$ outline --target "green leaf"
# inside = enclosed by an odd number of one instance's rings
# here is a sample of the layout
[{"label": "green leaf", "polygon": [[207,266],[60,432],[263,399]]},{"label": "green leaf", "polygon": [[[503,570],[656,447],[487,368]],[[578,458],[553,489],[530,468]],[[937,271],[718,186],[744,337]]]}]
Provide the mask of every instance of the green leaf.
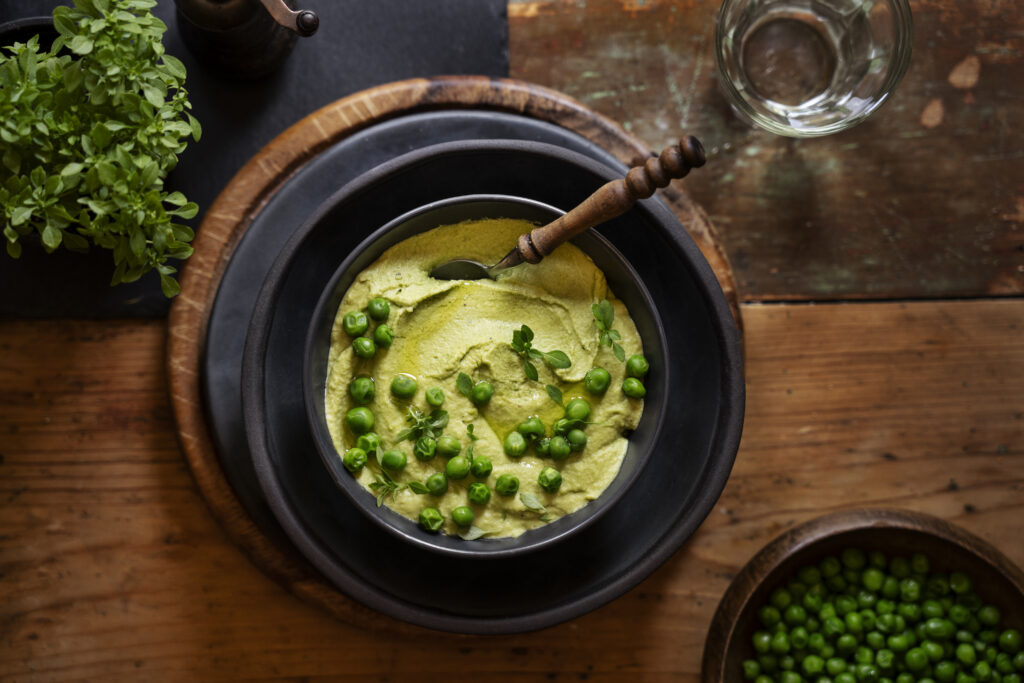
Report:
[{"label": "green leaf", "polygon": [[429,493],[429,489],[423,484],[417,481],[410,481],[408,484],[408,488],[414,493],[421,495]]},{"label": "green leaf", "polygon": [[518,352],[523,352],[525,349],[525,347],[521,330],[513,330],[513,338],[511,344],[512,348]]},{"label": "green leaf", "polygon": [[522,336],[524,341],[528,343],[532,342],[534,338],[534,333],[531,328],[524,324],[521,326],[521,330]]},{"label": "green leaf", "polygon": [[625,362],[625,354],[624,350],[620,345],[616,343],[612,343],[613,352],[616,358],[621,362]]},{"label": "green leaf", "polygon": [[6,149],[2,157],[2,162],[4,166],[14,174],[18,174],[21,166],[21,156],[13,149]]},{"label": "green leaf", "polygon": [[559,388],[548,383],[545,387],[548,395],[553,401],[560,405],[563,405],[563,401],[564,399],[563,394]]},{"label": "green leaf", "polygon": [[525,376],[530,380],[535,381],[539,381],[539,376],[538,371],[536,367],[533,363],[528,360],[523,359],[522,363]]},{"label": "green leaf", "polygon": [[186,114],[187,119],[191,130],[192,136],[195,141],[200,141],[202,134],[202,128],[199,121],[195,117],[190,114]]},{"label": "green leaf", "polygon": [[17,206],[12,212],[10,221],[12,226],[20,225],[26,222],[31,216],[33,212],[33,207],[25,206]]},{"label": "green leaf", "polygon": [[614,322],[614,308],[610,302],[606,299],[602,299],[598,306],[601,319],[606,329],[611,329]]},{"label": "green leaf", "polygon": [[94,42],[92,38],[84,35],[75,35],[68,44],[69,49],[73,52],[79,55],[85,55],[91,53],[94,46]]},{"label": "green leaf", "polygon": [[52,224],[48,222],[43,231],[41,237],[43,243],[47,250],[51,251],[60,246],[62,236],[60,230]]},{"label": "green leaf", "polygon": [[471,379],[467,374],[460,372],[456,379],[456,387],[458,391],[468,398],[472,398],[473,384]]},{"label": "green leaf", "polygon": [[538,498],[533,493],[526,491],[519,493],[519,497],[524,506],[530,510],[541,513],[546,512],[546,508]]},{"label": "green leaf", "polygon": [[66,6],[59,6],[53,9],[52,15],[55,28],[62,37],[73,38],[77,32],[77,25],[70,17],[71,9]]},{"label": "green leaf", "polygon": [[79,174],[85,167],[84,163],[74,162],[66,164],[60,172],[60,176],[69,176]]},{"label": "green leaf", "polygon": [[471,525],[468,530],[459,533],[460,538],[469,541],[478,539],[493,532],[484,530],[474,525]]},{"label": "green leaf", "polygon": [[186,77],[186,70],[184,65],[180,60],[173,56],[168,54],[163,54],[162,61],[167,73],[173,77],[183,81]]},{"label": "green leaf", "polygon": [[137,257],[141,258],[145,250],[147,240],[146,239],[146,235],[141,231],[136,231],[131,234],[130,240],[130,246],[132,254]]},{"label": "green leaf", "polygon": [[561,369],[569,368],[571,365],[571,360],[565,353],[559,350],[544,353],[544,360],[550,367]]}]

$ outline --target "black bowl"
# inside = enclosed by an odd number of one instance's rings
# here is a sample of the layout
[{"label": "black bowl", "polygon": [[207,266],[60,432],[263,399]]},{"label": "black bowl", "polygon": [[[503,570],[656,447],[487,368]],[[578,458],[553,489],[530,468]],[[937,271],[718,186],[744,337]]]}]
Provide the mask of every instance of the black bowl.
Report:
[{"label": "black bowl", "polygon": [[241,378],[242,419],[253,470],[268,509],[293,547],[334,586],[368,607],[425,627],[469,633],[510,633],[539,629],[583,614],[623,594],[655,570],[693,534],[712,508],[726,483],[739,443],[743,420],[744,390],[739,332],[715,275],[678,219],[659,199],[651,198],[597,229],[639,273],[660,316],[665,333],[667,373],[674,397],[690,396],[691,405],[675,399],[655,433],[644,471],[610,508],[586,526],[539,551],[501,556],[439,553],[380,529],[341,492],[320,458],[307,418],[303,391],[304,345],[316,304],[341,263],[372,232],[396,216],[447,197],[475,194],[511,194],[570,209],[607,181],[623,176],[626,170],[556,145],[513,140],[463,140],[420,148],[365,172],[316,207],[283,247],[269,245],[277,254],[256,297],[242,355]]},{"label": "black bowl", "polygon": [[392,246],[405,239],[434,228],[473,219],[515,218],[543,226],[565,212],[529,199],[498,195],[472,195],[433,202],[396,218],[369,236],[342,262],[322,294],[314,312],[306,342],[303,381],[306,411],[320,456],[339,487],[362,512],[389,533],[397,534],[402,540],[439,552],[463,556],[485,555],[497,558],[538,550],[588,526],[616,502],[641,472],[665,417],[666,395],[671,395],[664,330],[656,308],[639,275],[607,240],[591,230],[571,240],[604,272],[611,290],[625,303],[644,342],[644,354],[652,364],[641,421],[629,439],[629,444],[618,474],[600,496],[573,513],[513,538],[465,540],[446,534],[429,534],[415,523],[385,506],[377,507],[376,500],[345,468],[331,438],[325,415],[325,389],[332,329],[338,307],[355,277]]}]

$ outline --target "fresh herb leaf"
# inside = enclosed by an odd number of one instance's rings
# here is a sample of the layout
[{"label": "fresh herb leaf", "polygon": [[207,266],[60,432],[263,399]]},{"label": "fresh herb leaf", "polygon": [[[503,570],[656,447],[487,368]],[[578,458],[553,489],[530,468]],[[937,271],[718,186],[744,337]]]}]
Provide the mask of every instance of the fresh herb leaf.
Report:
[{"label": "fresh herb leaf", "polygon": [[493,532],[484,530],[472,524],[469,529],[458,534],[464,540],[475,540]]},{"label": "fresh herb leaf", "polygon": [[458,391],[468,398],[472,399],[473,381],[466,373],[460,372],[456,379],[456,387]]},{"label": "fresh herb leaf", "polygon": [[395,439],[396,443],[406,440],[415,440],[424,436],[435,438],[440,435],[449,422],[449,415],[446,410],[436,409],[427,415],[417,408],[410,406],[405,420],[411,423],[410,427],[400,430],[396,435]]},{"label": "fresh herb leaf", "polygon": [[539,374],[537,369],[535,365],[530,361],[524,359],[522,363],[525,376],[529,379],[533,381],[539,381]]},{"label": "fresh herb leaf", "polygon": [[420,482],[416,481],[412,481],[407,484],[410,491],[416,494],[421,495],[429,493],[429,489],[425,485]]},{"label": "fresh herb leaf", "polygon": [[199,141],[202,126],[190,115],[182,62],[166,54],[161,40],[167,27],[149,11],[154,3],[147,0],[77,0],[74,7],[58,6],[52,13],[59,36],[49,51],[40,51],[38,37],[0,51],[0,211],[6,224],[3,232],[8,255],[20,257],[22,239],[36,234],[48,253],[61,247],[79,251],[91,244],[112,251],[114,268],[110,284],[134,281],[150,270],[158,270],[163,294],[170,297],[181,291],[168,261],[190,257],[192,230],[174,221],[195,217],[198,207],[179,194],[164,191],[164,178],[175,166],[190,137]]},{"label": "fresh herb leaf", "polygon": [[560,405],[563,405],[563,401],[564,399],[562,391],[557,387],[548,383],[545,388],[549,397],[555,402]]},{"label": "fresh herb leaf", "polygon": [[617,343],[621,338],[620,332],[611,328],[614,322],[614,307],[607,299],[603,299],[600,303],[592,304],[592,311],[596,326],[599,332],[599,341],[601,346],[607,346],[611,348],[615,357],[621,362],[625,362],[625,350]]},{"label": "fresh herb leaf", "polygon": [[546,352],[533,348],[532,343],[535,334],[525,323],[519,330],[513,330],[513,337],[510,346],[521,357],[524,374],[530,381],[539,381],[539,373],[537,367],[532,361],[542,361],[552,368],[563,369],[571,367],[571,360],[567,354],[559,350]]},{"label": "fresh herb leaf", "polygon": [[546,508],[537,497],[537,496],[532,493],[526,491],[519,493],[519,498],[526,508],[532,511],[540,513],[546,513]]},{"label": "fresh herb leaf", "polygon": [[375,474],[375,481],[369,484],[369,488],[376,493],[376,503],[377,507],[381,507],[386,497],[390,496],[393,503],[397,494],[408,486],[405,484],[400,484],[394,481],[385,471],[381,470],[379,473]]}]

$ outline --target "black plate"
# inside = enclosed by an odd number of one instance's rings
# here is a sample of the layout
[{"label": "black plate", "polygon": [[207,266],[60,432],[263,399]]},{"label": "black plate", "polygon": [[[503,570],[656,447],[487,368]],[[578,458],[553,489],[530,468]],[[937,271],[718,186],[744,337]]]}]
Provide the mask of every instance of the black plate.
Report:
[{"label": "black plate", "polygon": [[[563,128],[531,118],[498,112],[459,110],[415,114],[384,122],[352,135],[329,148],[293,175],[259,212],[237,246],[223,274],[209,318],[202,367],[202,395],[213,442],[224,472],[243,506],[263,532],[285,552],[301,558],[265,502],[255,474],[245,438],[241,412],[241,362],[244,341],[259,291],[270,267],[287,240],[322,202],[362,173],[410,151],[441,142],[466,139],[522,139],[554,144],[586,155],[624,173],[629,170],[604,149]],[[355,244],[380,225],[416,205],[398,196],[391,198],[394,212],[375,226],[347,226]],[[561,192],[559,184],[545,177],[531,182],[546,185],[545,195],[557,206],[571,206],[578,200]]]},{"label": "black plate", "polygon": [[305,416],[301,380],[304,339],[316,302],[340,262],[367,233],[408,209],[450,195],[498,193],[524,196],[567,209],[620,173],[581,155],[551,146],[505,142],[447,147],[411,154],[366,174],[343,190],[328,220],[310,221],[296,232],[270,270],[256,306],[243,359],[243,413],[255,469],[272,512],[303,555],[338,588],[367,605],[398,618],[431,628],[476,633],[508,633],[542,628],[582,614],[622,594],[652,572],[690,536],[711,509],[724,486],[739,443],[743,409],[742,363],[737,330],[715,276],[675,216],[658,201],[647,200],[600,230],[642,275],[665,323],[669,371],[676,386],[692,384],[682,393],[704,397],[666,419],[642,478],[600,519],[564,542],[534,554],[498,560],[441,557],[380,532],[338,491],[319,459]]}]

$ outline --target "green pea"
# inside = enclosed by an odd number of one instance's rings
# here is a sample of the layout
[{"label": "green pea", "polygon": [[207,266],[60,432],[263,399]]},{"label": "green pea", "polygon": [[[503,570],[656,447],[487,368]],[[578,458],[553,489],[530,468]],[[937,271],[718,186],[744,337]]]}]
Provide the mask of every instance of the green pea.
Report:
[{"label": "green pea", "polygon": [[547,437],[543,437],[536,441],[535,445],[535,449],[539,457],[548,457],[550,450],[550,443],[551,439]]},{"label": "green pea", "polygon": [[843,564],[847,568],[857,570],[863,569],[867,561],[866,557],[862,551],[856,548],[845,548],[840,554],[840,558]]},{"label": "green pea", "polygon": [[415,443],[413,450],[415,456],[419,459],[425,461],[432,459],[436,453],[436,440],[428,436],[421,436]]},{"label": "green pea", "polygon": [[389,348],[392,346],[395,336],[393,331],[387,324],[381,323],[376,328],[373,333],[373,340],[376,345],[381,348]]},{"label": "green pea", "polygon": [[342,327],[346,334],[352,337],[359,337],[369,328],[369,322],[366,314],[359,311],[345,313],[342,320]]},{"label": "green pea", "polygon": [[837,651],[843,654],[848,654],[855,651],[858,642],[856,637],[851,634],[843,634],[836,640]]},{"label": "green pea", "polygon": [[945,609],[939,601],[934,599],[928,599],[923,602],[921,608],[921,614],[925,619],[938,618],[945,616]]},{"label": "green pea", "polygon": [[1011,655],[1006,652],[999,652],[996,657],[995,663],[995,667],[998,672],[1002,674],[1013,673],[1014,669]]},{"label": "green pea", "polygon": [[375,420],[373,412],[367,407],[361,406],[350,409],[346,412],[345,419],[346,423],[355,434],[363,434],[372,430],[374,426]]},{"label": "green pea", "polygon": [[446,458],[451,458],[457,456],[461,450],[461,443],[456,437],[449,435],[443,435],[437,438],[436,449],[436,453]]},{"label": "green pea", "polygon": [[1014,655],[1012,660],[1014,668],[1019,671],[1024,671],[1024,652],[1019,652]]},{"label": "green pea", "polygon": [[395,471],[399,471],[405,468],[407,463],[407,457],[405,453],[398,449],[392,449],[384,452],[380,458],[380,462],[383,467]]},{"label": "green pea", "polygon": [[506,455],[515,458],[521,457],[525,454],[527,447],[527,443],[525,438],[519,431],[513,431],[506,436],[503,443],[503,448]]},{"label": "green pea", "polygon": [[550,467],[544,467],[538,475],[538,483],[543,490],[549,493],[554,493],[558,491],[562,483],[562,474],[557,470]]},{"label": "green pea", "polygon": [[811,631],[808,636],[807,644],[807,648],[816,653],[824,653],[829,646],[821,632],[812,630]]},{"label": "green pea", "polygon": [[820,593],[810,591],[806,594],[805,594],[802,601],[803,605],[809,612],[818,613],[822,606],[822,597]]},{"label": "green pea", "polygon": [[969,592],[972,587],[972,583],[969,577],[965,573],[955,571],[951,573],[949,579],[950,588],[955,594],[962,595]]},{"label": "green pea", "polygon": [[486,484],[479,482],[475,482],[469,485],[467,496],[468,495],[470,502],[480,505],[485,505],[490,501],[491,495],[491,490]]},{"label": "green pea", "polygon": [[770,603],[780,610],[783,610],[791,604],[792,600],[791,594],[785,588],[776,588],[769,597]]},{"label": "green pea", "polygon": [[968,643],[962,643],[957,646],[955,653],[957,660],[966,666],[973,666],[976,662],[977,656],[974,646]]},{"label": "green pea", "polygon": [[800,675],[793,671],[785,671],[782,675],[780,679],[780,683],[802,683],[802,679]]},{"label": "green pea", "polygon": [[493,469],[492,461],[487,456],[481,455],[477,455],[473,457],[471,465],[471,472],[473,476],[480,479],[484,479],[490,475]]},{"label": "green pea", "polygon": [[1000,610],[993,605],[984,605],[977,613],[977,617],[980,622],[985,625],[990,626],[998,625],[1001,617]]},{"label": "green pea", "polygon": [[[843,620],[837,617],[828,617],[823,620],[822,627],[823,633],[829,638],[834,638],[846,634],[848,627]],[[859,620],[856,627],[860,628]]]},{"label": "green pea", "polygon": [[809,636],[807,629],[802,626],[798,626],[789,631],[789,638],[791,645],[794,650],[802,650],[807,647]]},{"label": "green pea", "polygon": [[904,657],[904,661],[907,667],[911,671],[921,671],[929,664],[927,653],[921,648],[915,647],[907,651]]},{"label": "green pea", "polygon": [[761,654],[770,652],[772,637],[770,633],[762,630],[763,631],[756,631],[752,638],[752,643],[755,651]]},{"label": "green pea", "polygon": [[425,391],[425,399],[428,405],[435,408],[439,408],[444,404],[445,398],[443,390],[439,387],[431,387]]},{"label": "green pea", "polygon": [[908,672],[901,672],[895,680],[895,683],[916,683],[917,679],[914,675]]},{"label": "green pea", "polygon": [[788,635],[785,631],[778,631],[772,636],[771,643],[771,650],[777,654],[787,654],[790,650],[790,645]]},{"label": "green pea", "polygon": [[375,394],[375,384],[373,378],[363,375],[357,377],[350,382],[348,389],[350,395],[354,402],[360,405],[366,405],[372,402]]},{"label": "green pea", "polygon": [[744,661],[742,665],[744,678],[748,680],[754,680],[761,674],[761,668],[759,663],[755,660],[748,660],[750,659]]},{"label": "green pea", "polygon": [[411,399],[416,393],[418,388],[418,384],[416,380],[412,375],[401,373],[392,378],[390,387],[391,393],[396,397],[402,399]]},{"label": "green pea", "polygon": [[900,593],[901,599],[905,602],[916,602],[920,597],[920,585],[914,578],[905,578],[900,583]]},{"label": "green pea", "polygon": [[473,386],[471,399],[474,404],[479,406],[488,403],[494,394],[494,387],[490,382],[484,381],[480,381]]},{"label": "green pea", "polygon": [[448,483],[446,475],[441,472],[435,472],[428,477],[425,482],[425,485],[431,495],[436,496],[441,496],[447,491]]},{"label": "green pea", "polygon": [[921,606],[916,603],[900,603],[897,608],[897,613],[906,620],[917,623],[921,616]]},{"label": "green pea", "polygon": [[931,574],[926,581],[926,589],[928,594],[934,597],[939,598],[947,596],[950,592],[950,588],[948,576],[941,574]]},{"label": "green pea", "polygon": [[390,312],[390,306],[388,301],[381,297],[374,297],[368,302],[366,310],[370,317],[374,320],[380,322],[388,319]]},{"label": "green pea", "polygon": [[343,457],[343,465],[350,473],[357,473],[365,466],[367,459],[367,454],[362,448],[354,447],[347,450]]},{"label": "green pea", "polygon": [[934,667],[933,672],[937,681],[944,683],[951,683],[956,679],[957,667],[954,662],[948,660],[944,660],[937,663]]},{"label": "green pea", "polygon": [[573,422],[565,418],[559,418],[552,424],[552,430],[555,435],[564,436],[573,428]]},{"label": "green pea", "polygon": [[991,665],[985,661],[979,661],[974,666],[972,672],[976,679],[980,681],[988,681],[992,675]]},{"label": "green pea", "polygon": [[857,612],[850,612],[845,615],[844,620],[847,631],[854,634],[859,634],[864,632],[863,619],[861,613]]},{"label": "green pea", "polygon": [[379,436],[374,432],[368,432],[359,436],[355,446],[365,451],[367,455],[380,453],[379,452],[382,446],[382,442]]},{"label": "green pea", "polygon": [[571,445],[565,437],[561,436],[555,436],[550,439],[548,452],[551,458],[555,460],[563,460],[568,457],[571,451]]},{"label": "green pea", "polygon": [[806,566],[799,569],[797,576],[801,582],[808,586],[813,586],[821,582],[822,576],[821,572],[817,567],[811,566]]},{"label": "green pea", "polygon": [[584,385],[587,391],[592,394],[599,395],[604,394],[610,384],[611,377],[609,372],[603,368],[599,367],[594,367],[586,373],[584,380]]},{"label": "green pea", "polygon": [[886,643],[889,649],[895,652],[904,652],[908,650],[910,645],[909,640],[905,634],[893,634],[887,638]]},{"label": "green pea", "polygon": [[885,575],[881,570],[875,567],[872,567],[865,570],[862,575],[862,584],[864,588],[870,591],[880,591],[884,583]]},{"label": "green pea", "polygon": [[803,672],[809,676],[815,676],[823,671],[825,666],[825,662],[820,656],[814,655],[808,655],[803,659],[802,666]]},{"label": "green pea", "polygon": [[834,683],[857,683],[857,679],[852,673],[848,672],[844,672],[837,675],[834,680]]},{"label": "green pea", "polygon": [[626,364],[626,374],[631,377],[642,379],[649,371],[649,363],[643,355],[639,354],[634,354],[627,359]]},{"label": "green pea", "polygon": [[951,638],[955,631],[955,627],[953,622],[949,619],[937,618],[930,618],[925,623],[925,631],[928,637],[940,640]]},{"label": "green pea", "polygon": [[876,604],[877,600],[876,596],[873,592],[866,590],[860,590],[856,596],[858,607],[863,608],[871,608]]},{"label": "green pea", "polygon": [[887,576],[884,581],[881,590],[881,595],[886,599],[891,600],[900,596],[900,581],[894,576]]},{"label": "green pea", "polygon": [[375,355],[376,347],[372,339],[365,337],[356,337],[352,342],[353,353],[360,358],[369,359]]},{"label": "green pea", "polygon": [[762,625],[768,628],[772,628],[781,621],[781,615],[778,609],[771,605],[764,605],[758,611],[758,618]]},{"label": "green pea", "polygon": [[873,683],[879,679],[879,673],[876,666],[867,662],[866,664],[861,664],[856,667],[856,674],[857,680],[861,683]]},{"label": "green pea", "polygon": [[841,562],[835,556],[827,556],[820,564],[820,569],[823,577],[827,578],[835,576],[841,572],[842,568]]},{"label": "green pea", "polygon": [[591,409],[589,402],[582,398],[572,398],[566,405],[564,411],[564,417],[575,422],[584,422],[590,417]]},{"label": "green pea", "polygon": [[920,553],[914,553],[911,558],[911,566],[914,573],[923,575],[928,573],[930,569],[930,564],[928,558],[924,555]]},{"label": "green pea", "polygon": [[875,661],[879,668],[886,670],[892,668],[895,659],[895,655],[893,651],[888,649],[881,649],[876,652]]},{"label": "green pea", "polygon": [[634,377],[627,377],[622,384],[622,390],[625,395],[631,398],[635,398],[639,399],[644,397],[646,393],[646,390],[642,382],[638,379]]},{"label": "green pea", "polygon": [[452,520],[459,526],[465,527],[471,525],[475,517],[473,510],[467,506],[458,506],[451,511]]},{"label": "green pea", "polygon": [[454,480],[460,480],[468,476],[471,469],[471,461],[466,456],[458,455],[451,458],[446,464],[445,470],[448,478]]},{"label": "green pea", "polygon": [[806,620],[806,611],[802,606],[794,603],[789,605],[785,610],[783,614],[784,621],[788,624],[793,625],[798,625],[804,623]]},{"label": "green pea", "polygon": [[837,657],[831,657],[825,663],[825,669],[829,676],[837,676],[847,670],[847,664],[844,659]]},{"label": "green pea", "polygon": [[754,683],[774,683],[774,680],[770,676],[764,675],[759,675],[754,679]]},{"label": "green pea", "polygon": [[533,440],[543,438],[546,432],[544,424],[539,417],[532,416],[521,422],[517,427],[517,431],[525,438]]},{"label": "green pea", "polygon": [[871,631],[865,635],[865,641],[868,646],[875,650],[882,648],[885,644],[885,636],[878,631]]},{"label": "green pea", "polygon": [[956,604],[950,606],[948,614],[949,614],[949,620],[959,626],[966,625],[971,617],[970,611],[965,606]]},{"label": "green pea", "polygon": [[519,488],[519,481],[517,477],[511,474],[506,473],[499,475],[495,483],[495,490],[499,495],[507,497],[515,495]]},{"label": "green pea", "polygon": [[578,429],[574,429],[569,431],[565,438],[569,443],[571,451],[576,452],[580,452],[585,448],[587,441],[587,437],[584,431]]},{"label": "green pea", "polygon": [[1020,631],[1016,629],[1007,629],[1001,632],[998,639],[999,647],[1005,652],[1011,654],[1015,654],[1021,651],[1024,639]]},{"label": "green pea", "polygon": [[421,510],[418,519],[421,527],[430,532],[436,532],[442,527],[444,520],[439,510],[432,507],[426,507]]}]

